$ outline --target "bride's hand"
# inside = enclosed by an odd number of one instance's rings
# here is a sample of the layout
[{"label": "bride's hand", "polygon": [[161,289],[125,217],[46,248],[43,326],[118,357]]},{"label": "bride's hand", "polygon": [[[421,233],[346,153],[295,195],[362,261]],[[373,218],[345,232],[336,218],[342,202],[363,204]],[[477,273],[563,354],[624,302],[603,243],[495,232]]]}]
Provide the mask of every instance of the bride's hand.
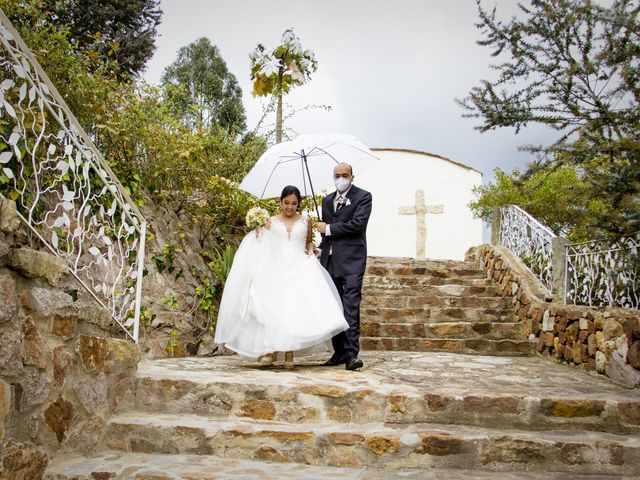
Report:
[{"label": "bride's hand", "polygon": [[306,254],[309,256],[314,254],[315,248],[315,247],[312,241],[308,241],[306,245]]}]

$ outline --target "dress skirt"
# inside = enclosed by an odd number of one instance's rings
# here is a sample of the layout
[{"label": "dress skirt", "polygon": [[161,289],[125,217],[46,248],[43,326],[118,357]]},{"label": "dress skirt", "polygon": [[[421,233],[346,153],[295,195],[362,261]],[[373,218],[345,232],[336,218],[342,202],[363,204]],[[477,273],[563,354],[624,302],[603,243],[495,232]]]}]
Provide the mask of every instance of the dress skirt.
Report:
[{"label": "dress skirt", "polygon": [[246,357],[255,358],[270,352],[300,351],[326,342],[336,334],[347,329],[348,325],[343,315],[340,297],[329,275],[314,255],[307,255],[297,242],[288,242],[269,230],[263,229],[257,238],[255,230],[245,236],[236,253],[233,264],[225,285],[216,327],[215,341]]}]

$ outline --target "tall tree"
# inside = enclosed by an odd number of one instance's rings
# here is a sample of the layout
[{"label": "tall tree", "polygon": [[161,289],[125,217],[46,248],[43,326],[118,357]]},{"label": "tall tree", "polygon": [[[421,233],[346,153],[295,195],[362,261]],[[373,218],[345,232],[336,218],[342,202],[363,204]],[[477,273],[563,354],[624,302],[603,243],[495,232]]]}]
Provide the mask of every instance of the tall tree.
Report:
[{"label": "tall tree", "polygon": [[314,53],[310,50],[303,50],[299,39],[294,33],[292,29],[287,29],[282,36],[282,43],[269,53],[262,44],[258,44],[250,55],[251,63],[251,78],[253,82],[253,96],[275,95],[277,99],[276,128],[276,143],[280,143],[282,139],[283,121],[282,107],[283,95],[289,93],[292,87],[303,84],[310,79],[311,73],[317,71],[317,62]]},{"label": "tall tree", "polygon": [[517,131],[529,124],[544,124],[560,133],[553,145],[527,148],[544,154],[564,153],[560,155],[547,155],[543,166],[560,162],[575,169],[591,188],[591,194],[605,200],[612,208],[597,220],[599,226],[611,232],[629,233],[640,228],[640,86],[640,4],[635,0],[613,0],[607,7],[588,0],[531,0],[519,3],[521,14],[505,23],[497,18],[495,8],[489,11],[477,0],[480,21],[477,25],[484,37],[477,43],[493,48],[493,56],[504,61],[492,67],[499,73],[495,81],[484,80],[459,102],[466,110],[464,116],[482,120],[476,128],[482,132],[502,127],[513,127]]},{"label": "tall tree", "polygon": [[44,6],[52,12],[52,21],[67,27],[69,31],[69,41],[80,50],[101,58],[113,60],[117,65],[118,75],[134,75],[141,72],[155,49],[155,40],[162,13],[159,7],[159,0],[44,0]]},{"label": "tall tree", "polygon": [[113,61],[79,50],[77,46],[72,44],[69,27],[53,19],[54,15],[44,4],[43,0],[0,0],[0,7],[6,13],[17,30],[85,130],[93,135],[96,131],[94,125],[104,123],[103,118],[122,106],[122,94],[130,88],[129,83],[116,75],[117,67]]},{"label": "tall tree", "polygon": [[242,133],[246,127],[246,118],[242,100],[242,92],[235,77],[229,70],[217,47],[204,37],[180,49],[176,61],[165,69],[161,80],[168,97],[187,126],[192,129],[205,129],[210,130],[219,126],[231,134]]},{"label": "tall tree", "polygon": [[590,228],[594,218],[606,210],[606,205],[599,199],[592,197],[589,188],[574,169],[567,167],[560,167],[555,169],[542,169],[524,176],[517,170],[508,175],[498,168],[494,171],[495,177],[494,183],[473,188],[477,198],[468,205],[475,216],[490,222],[494,207],[513,204],[518,205],[555,232],[574,241],[587,240],[593,233]]}]

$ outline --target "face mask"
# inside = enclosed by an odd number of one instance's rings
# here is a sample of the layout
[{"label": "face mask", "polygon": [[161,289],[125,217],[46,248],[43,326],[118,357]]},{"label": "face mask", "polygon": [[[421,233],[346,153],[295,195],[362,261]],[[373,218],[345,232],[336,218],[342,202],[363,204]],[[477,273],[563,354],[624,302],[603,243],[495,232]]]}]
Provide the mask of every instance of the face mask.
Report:
[{"label": "face mask", "polygon": [[338,191],[341,193],[347,190],[350,185],[350,181],[351,180],[340,177],[342,178],[335,179],[334,183]]}]

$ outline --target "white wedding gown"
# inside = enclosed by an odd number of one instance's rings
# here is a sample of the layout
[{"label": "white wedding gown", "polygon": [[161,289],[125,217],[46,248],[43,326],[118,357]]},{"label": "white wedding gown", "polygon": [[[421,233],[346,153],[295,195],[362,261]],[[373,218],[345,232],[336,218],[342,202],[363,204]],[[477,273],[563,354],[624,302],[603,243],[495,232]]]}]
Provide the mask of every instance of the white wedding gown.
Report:
[{"label": "white wedding gown", "polygon": [[305,250],[309,217],[304,216],[292,226],[292,231],[288,232],[284,223],[277,218],[272,218],[270,230],[262,229],[257,239],[255,230],[246,235],[237,250],[231,270],[226,282],[220,306],[214,341],[246,357],[255,358],[270,352],[298,351],[324,343],[337,333],[347,329],[348,325],[343,316],[341,299],[329,275],[314,255],[306,255]]}]

